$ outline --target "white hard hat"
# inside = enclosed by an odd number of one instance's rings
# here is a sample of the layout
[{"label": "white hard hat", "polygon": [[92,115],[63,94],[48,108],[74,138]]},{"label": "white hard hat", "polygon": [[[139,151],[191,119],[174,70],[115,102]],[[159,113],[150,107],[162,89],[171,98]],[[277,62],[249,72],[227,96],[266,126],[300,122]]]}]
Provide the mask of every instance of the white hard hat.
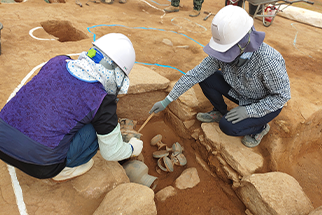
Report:
[{"label": "white hard hat", "polygon": [[110,58],[128,75],[133,67],[135,62],[135,51],[131,42],[129,38],[124,35],[120,33],[110,33],[101,37],[95,41],[94,40],[93,45],[100,49],[105,54]]},{"label": "white hard hat", "polygon": [[211,28],[212,32],[212,37],[208,45],[213,49],[220,52],[225,52],[233,46],[243,38],[249,31],[253,25],[253,19],[249,15],[243,8],[236,6],[232,5],[228,5],[223,8],[217,13],[213,19]]}]

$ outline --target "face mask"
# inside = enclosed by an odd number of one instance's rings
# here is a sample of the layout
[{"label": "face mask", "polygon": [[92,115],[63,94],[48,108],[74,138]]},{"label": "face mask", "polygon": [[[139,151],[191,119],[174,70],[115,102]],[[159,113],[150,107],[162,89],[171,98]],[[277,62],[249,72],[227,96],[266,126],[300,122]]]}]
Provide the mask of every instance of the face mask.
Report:
[{"label": "face mask", "polygon": [[250,59],[246,58],[247,59],[241,58],[239,55],[235,60],[229,63],[229,65],[233,65],[231,66],[236,65],[234,66],[240,67],[244,65],[244,64]]}]

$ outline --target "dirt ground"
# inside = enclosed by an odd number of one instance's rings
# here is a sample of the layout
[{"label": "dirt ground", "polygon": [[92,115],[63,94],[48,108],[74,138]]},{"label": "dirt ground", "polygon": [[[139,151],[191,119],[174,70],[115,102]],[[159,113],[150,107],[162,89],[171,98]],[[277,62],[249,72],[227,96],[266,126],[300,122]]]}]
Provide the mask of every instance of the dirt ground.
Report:
[{"label": "dirt ground", "polygon": [[[94,38],[112,32],[119,32],[128,36],[133,43],[137,55],[136,61],[149,67],[171,80],[176,80],[185,72],[197,65],[206,55],[201,48],[207,44],[211,36],[210,24],[213,16],[204,22],[204,11],[211,11],[215,13],[224,5],[224,1],[215,1],[205,0],[199,17],[192,18],[188,16],[192,8],[192,0],[181,0],[182,7],[178,13],[165,14],[162,9],[171,3],[165,0],[130,0],[125,4],[119,4],[117,0],[111,5],[95,2],[80,0],[82,7],[70,0],[65,3],[55,3],[51,4],[37,0],[28,0],[24,2],[11,4],[5,3],[0,4],[0,21],[3,25],[1,32],[0,79],[0,109],[4,106],[10,96],[23,80],[37,73],[38,67],[52,57],[61,54],[68,54],[77,59],[77,53],[88,50]],[[161,121],[151,120],[143,131],[144,149],[143,153],[151,175],[158,176],[159,180],[156,192],[165,187],[172,184],[184,169],[188,167],[196,167],[201,181],[195,188],[180,191],[177,196],[173,197],[162,203],[157,202],[157,210],[160,215],[171,214],[244,214],[245,207],[231,190],[230,185],[222,182],[219,178],[211,176],[196,162],[191,140],[179,138],[168,125]],[[270,27],[264,27],[261,20],[256,19],[254,25],[257,30],[266,32],[265,42],[277,49],[285,58],[289,75],[292,80],[290,85],[295,89],[301,89],[301,93],[309,100],[321,102],[320,94],[322,83],[321,71],[322,53],[321,29],[300,23],[277,16]],[[295,164],[281,169],[297,179],[312,202],[315,208],[322,205],[322,184],[320,180],[322,176],[322,147],[319,147],[321,140],[316,140],[314,147],[302,153]],[[174,173],[164,173],[160,175],[155,171],[156,161],[151,155],[157,148],[150,145],[150,140],[157,134],[163,134],[164,142],[170,147],[175,141],[185,146],[185,155],[188,161],[187,166],[183,167],[175,166]],[[61,203],[56,199],[55,194],[44,188],[44,182],[25,176],[23,172],[17,171],[17,177],[20,182],[26,203],[28,214],[55,214],[45,203],[34,205],[37,195],[46,200]],[[6,165],[0,160],[1,182],[0,214],[19,214]],[[77,207],[77,203],[85,200],[78,198],[73,198],[73,192],[67,181],[63,188],[64,201],[73,201],[75,214],[92,214],[100,202],[93,202],[92,206]],[[293,4],[322,13],[322,0],[317,0],[313,6],[302,3]],[[164,39],[172,40],[173,46],[165,45]]]}]

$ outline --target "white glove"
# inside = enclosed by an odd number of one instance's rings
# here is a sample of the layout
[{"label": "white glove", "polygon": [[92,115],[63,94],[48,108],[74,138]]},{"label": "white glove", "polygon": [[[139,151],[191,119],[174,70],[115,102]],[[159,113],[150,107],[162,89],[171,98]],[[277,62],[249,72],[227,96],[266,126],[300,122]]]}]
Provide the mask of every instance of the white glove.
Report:
[{"label": "white glove", "polygon": [[138,139],[134,137],[132,137],[129,142],[129,144],[131,144],[133,148],[132,156],[138,156],[141,152],[143,148],[143,141]]}]

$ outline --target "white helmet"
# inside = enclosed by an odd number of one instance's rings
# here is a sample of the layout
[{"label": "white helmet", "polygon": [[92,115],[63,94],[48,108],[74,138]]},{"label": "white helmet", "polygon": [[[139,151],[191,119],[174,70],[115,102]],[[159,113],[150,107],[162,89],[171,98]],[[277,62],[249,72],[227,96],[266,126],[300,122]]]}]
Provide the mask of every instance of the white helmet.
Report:
[{"label": "white helmet", "polygon": [[238,6],[228,5],[223,8],[217,13],[213,19],[211,28],[212,32],[212,37],[208,45],[213,49],[219,52],[225,52],[233,46],[238,42],[246,35],[253,25],[253,20],[244,9]]},{"label": "white helmet", "polygon": [[93,45],[100,49],[105,54],[109,57],[124,71],[126,75],[130,75],[129,74],[134,65],[135,61],[135,51],[131,42],[129,38],[124,35],[120,33],[110,33],[101,37],[95,41],[94,40]]}]

